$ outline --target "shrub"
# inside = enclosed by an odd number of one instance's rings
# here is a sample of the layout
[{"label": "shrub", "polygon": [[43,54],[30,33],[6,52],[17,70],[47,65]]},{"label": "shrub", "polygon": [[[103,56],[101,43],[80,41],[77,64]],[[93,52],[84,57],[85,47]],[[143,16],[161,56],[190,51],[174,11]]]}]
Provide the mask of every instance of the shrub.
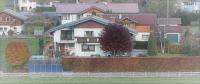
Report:
[{"label": "shrub", "polygon": [[25,42],[12,42],[8,44],[6,48],[6,54],[5,52],[6,56],[6,60],[8,64],[9,64],[14,68],[19,68],[23,65],[28,61],[30,55],[29,52],[28,47]]},{"label": "shrub", "polygon": [[150,34],[150,36],[148,42],[148,55],[152,56],[156,56],[158,52],[157,49],[157,45],[156,40],[153,34]]}]

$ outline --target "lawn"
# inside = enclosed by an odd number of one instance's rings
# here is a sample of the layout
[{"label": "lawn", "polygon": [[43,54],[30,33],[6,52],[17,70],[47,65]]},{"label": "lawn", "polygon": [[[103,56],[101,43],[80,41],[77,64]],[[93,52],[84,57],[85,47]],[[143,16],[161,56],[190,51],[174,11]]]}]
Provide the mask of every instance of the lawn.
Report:
[{"label": "lawn", "polygon": [[0,0],[0,11],[2,11],[9,2],[11,0]]},{"label": "lawn", "polygon": [[7,65],[5,61],[5,50],[8,43],[15,41],[23,41],[24,40],[27,44],[29,48],[29,50],[31,55],[37,55],[39,52],[39,48],[38,41],[40,40],[36,39],[15,39],[9,38],[11,39],[0,39],[0,67],[1,71],[3,68],[3,72],[4,70],[5,72]]},{"label": "lawn", "polygon": [[191,77],[183,78],[185,77],[177,78],[119,78],[107,78],[109,77],[103,78],[75,78],[71,77],[61,78],[27,78],[23,77],[25,78],[0,78],[0,84],[200,84],[200,77]]}]

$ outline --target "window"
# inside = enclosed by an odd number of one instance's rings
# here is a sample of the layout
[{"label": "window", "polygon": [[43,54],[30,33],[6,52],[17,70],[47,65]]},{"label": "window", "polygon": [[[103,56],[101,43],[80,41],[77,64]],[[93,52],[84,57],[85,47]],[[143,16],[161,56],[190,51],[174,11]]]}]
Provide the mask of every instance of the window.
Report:
[{"label": "window", "polygon": [[83,44],[82,45],[82,51],[95,51],[95,45]]},{"label": "window", "polygon": [[9,21],[9,17],[6,17],[6,21],[8,22]]},{"label": "window", "polygon": [[73,40],[73,34],[72,30],[62,30],[61,33],[61,40]]},{"label": "window", "polygon": [[7,29],[8,28],[4,27],[4,31],[7,31]]},{"label": "window", "polygon": [[65,44],[65,49],[73,49],[74,48],[74,44],[72,43],[67,43],[69,44]]},{"label": "window", "polygon": [[148,42],[149,36],[150,35],[142,35],[142,40],[147,40]]},{"label": "window", "polygon": [[65,21],[66,20],[70,20],[70,15],[68,14],[64,16]]},{"label": "window", "polygon": [[93,36],[93,31],[85,31],[85,37],[93,37],[94,35]]},{"label": "window", "polygon": [[4,30],[2,29],[4,28],[0,27],[0,31]]},{"label": "window", "polygon": [[175,44],[179,43],[179,35],[177,34],[167,34],[167,41],[171,44]]}]

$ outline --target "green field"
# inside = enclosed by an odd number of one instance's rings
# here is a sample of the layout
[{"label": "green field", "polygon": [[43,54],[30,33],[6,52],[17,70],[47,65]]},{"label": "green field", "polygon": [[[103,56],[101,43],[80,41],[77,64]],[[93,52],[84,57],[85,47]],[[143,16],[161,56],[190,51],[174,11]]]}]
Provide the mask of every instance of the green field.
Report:
[{"label": "green field", "polygon": [[200,84],[200,79],[199,77],[193,78],[162,78],[72,78],[68,77],[66,78],[0,78],[0,84]]},{"label": "green field", "polygon": [[2,11],[9,2],[11,0],[0,0],[0,11]]},{"label": "green field", "polygon": [[25,41],[27,44],[29,48],[30,54],[33,55],[38,55],[39,51],[39,46],[38,41],[40,40],[36,39],[15,39],[10,38],[6,39],[0,39],[0,69],[4,71],[6,70],[7,65],[5,61],[5,50],[8,43],[15,41]]}]

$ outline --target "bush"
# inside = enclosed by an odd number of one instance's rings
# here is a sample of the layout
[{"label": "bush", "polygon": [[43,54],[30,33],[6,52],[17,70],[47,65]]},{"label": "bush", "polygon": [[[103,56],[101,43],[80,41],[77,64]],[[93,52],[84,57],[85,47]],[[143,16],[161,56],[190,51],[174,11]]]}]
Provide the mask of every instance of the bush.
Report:
[{"label": "bush", "polygon": [[167,45],[166,48],[166,52],[172,54],[180,54],[182,47],[182,45]]},{"label": "bush", "polygon": [[5,52],[6,56],[6,59],[7,63],[11,65],[12,67],[16,69],[22,67],[28,60],[30,55],[28,47],[26,43],[24,42],[12,42],[8,44],[6,48],[6,54]]}]

